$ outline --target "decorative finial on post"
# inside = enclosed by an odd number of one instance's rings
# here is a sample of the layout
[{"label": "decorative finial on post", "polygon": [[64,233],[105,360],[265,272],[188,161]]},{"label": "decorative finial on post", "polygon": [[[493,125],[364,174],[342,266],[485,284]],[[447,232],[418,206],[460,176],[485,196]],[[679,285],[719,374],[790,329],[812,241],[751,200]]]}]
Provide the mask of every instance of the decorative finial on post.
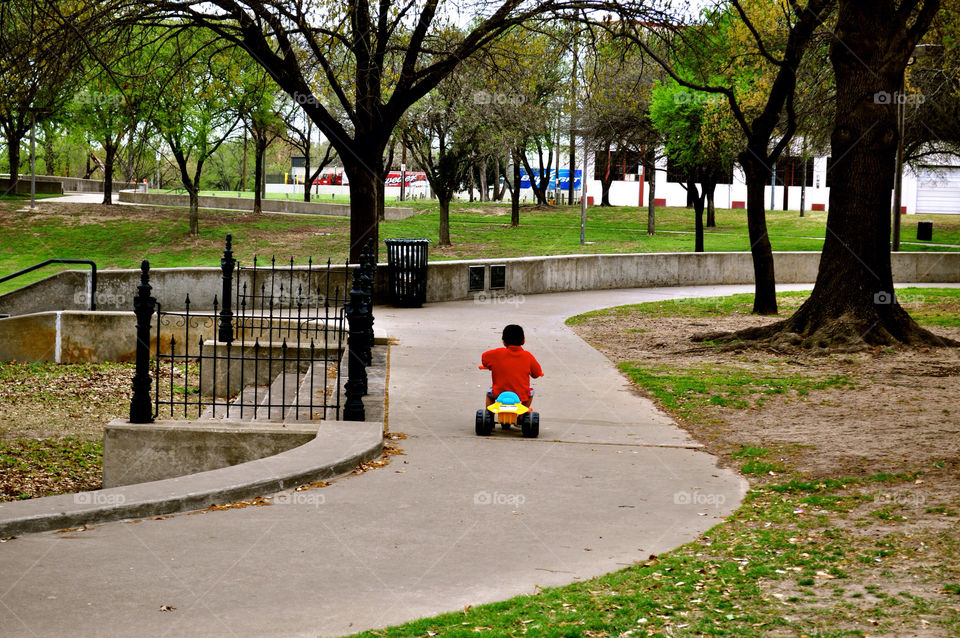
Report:
[{"label": "decorative finial on post", "polygon": [[152,287],[149,282],[149,260],[143,260],[141,264],[141,282],[137,288],[137,295],[134,299],[134,310],[137,321],[136,370],[132,384],[133,394],[130,405],[130,423],[150,423],[154,421],[150,393],[152,382],[149,372],[150,364],[150,328],[151,320],[156,304],[156,299],[151,295]]},{"label": "decorative finial on post", "polygon": [[233,342],[232,284],[233,273],[236,265],[232,249],[232,234],[226,234],[226,246],[221,260],[222,280],[222,308],[220,314],[220,321],[217,340],[228,344]]}]

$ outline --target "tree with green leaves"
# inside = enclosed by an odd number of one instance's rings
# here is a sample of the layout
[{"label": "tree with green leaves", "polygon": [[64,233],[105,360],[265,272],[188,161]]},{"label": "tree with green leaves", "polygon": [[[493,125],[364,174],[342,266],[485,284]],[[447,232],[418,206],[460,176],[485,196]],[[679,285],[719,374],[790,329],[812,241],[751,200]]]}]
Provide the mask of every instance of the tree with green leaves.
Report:
[{"label": "tree with green leaves", "polygon": [[813,293],[789,319],[763,328],[742,331],[722,338],[729,340],[759,340],[765,343],[789,343],[814,348],[858,348],[901,344],[945,346],[960,345],[920,327],[897,301],[893,285],[890,238],[890,205],[894,176],[894,158],[898,141],[896,101],[889,98],[900,90],[908,61],[940,8],[940,0],[879,0],[869,3],[839,0],[835,37],[830,48],[830,60],[836,79],[836,111],[831,137],[833,184],[831,189],[825,241]]},{"label": "tree with green leaves", "polygon": [[262,199],[265,186],[265,160],[268,147],[273,141],[284,135],[287,127],[287,118],[282,109],[295,110],[292,106],[277,99],[275,84],[263,68],[258,65],[241,51],[235,49],[229,57],[236,65],[230,73],[234,102],[241,120],[252,140],[254,151],[254,214],[262,214]]},{"label": "tree with green leaves", "polygon": [[426,97],[409,109],[402,120],[399,128],[401,141],[413,156],[420,168],[425,171],[430,186],[439,203],[439,216],[438,247],[450,246],[450,204],[471,169],[477,140],[480,132],[464,103],[464,88],[461,77],[454,73],[443,81]]},{"label": "tree with green leaves", "polygon": [[[599,154],[597,170],[602,189],[601,206],[610,206],[610,192],[614,175],[609,169],[612,157],[618,155],[622,157],[629,152],[643,157],[651,181],[655,174],[654,159],[663,140],[661,135],[651,120],[649,114],[652,90],[659,77],[656,65],[645,61],[638,51],[625,48],[622,41],[606,39],[594,43],[592,54],[583,61],[587,73],[584,79],[582,104],[577,116],[581,132],[592,144]],[[648,212],[648,234],[654,234],[653,200],[651,196]]]},{"label": "tree with green leaves", "polygon": [[[351,261],[357,261],[364,246],[378,235],[378,218],[382,209],[383,157],[393,132],[405,111],[425,96],[461,63],[515,26],[574,3],[559,0],[476,2],[476,17],[455,41],[449,37],[454,21],[452,1],[413,2],[409,0],[286,2],[225,0],[203,5],[189,0],[155,0],[142,5],[162,15],[182,17],[217,34],[220,39],[242,47],[267,70],[280,89],[299,102],[339,154],[350,183],[351,207]],[[334,108],[323,99],[328,94],[347,117],[346,124],[338,118]]]},{"label": "tree with green leaves", "polygon": [[[630,19],[614,23],[601,23],[607,29],[633,43],[659,64],[676,83],[691,90],[719,95],[726,99],[733,119],[742,131],[746,146],[738,153],[738,161],[744,172],[747,189],[747,217],[755,279],[754,313],[776,314],[775,276],[772,249],[766,227],[764,192],[773,165],[791,143],[797,128],[796,95],[800,65],[817,31],[830,16],[837,0],[809,0],[805,3],[782,0],[772,3],[761,0],[731,0],[723,5],[708,9],[697,24],[689,24],[680,15],[653,28],[641,18],[643,9],[629,2],[619,12]],[[737,55],[729,56],[730,30],[733,25],[742,25],[751,45],[738,48]],[[771,28],[761,28],[762,22]]]},{"label": "tree with green leaves", "polygon": [[189,195],[190,207],[190,235],[199,235],[199,192],[204,165],[233,134],[241,122],[240,107],[234,83],[236,67],[244,61],[236,55],[240,52],[232,46],[222,47],[218,43],[203,38],[201,33],[171,25],[171,34],[163,43],[155,62],[157,67],[165,71],[151,74],[152,86],[147,90],[156,107],[150,119],[174,157],[182,185]]},{"label": "tree with green leaves", "polygon": [[704,232],[703,213],[706,199],[713,194],[720,179],[731,171],[739,138],[732,139],[710,125],[708,104],[718,102],[713,95],[692,91],[671,79],[654,87],[650,109],[650,119],[663,136],[666,155],[687,175],[685,187],[693,202],[695,227],[695,252],[704,252]]},{"label": "tree with green leaves", "polygon": [[[75,94],[69,110],[72,125],[82,131],[90,143],[98,144],[102,150],[104,189],[103,205],[111,205],[117,157],[126,139],[128,148],[128,157],[133,153],[134,139],[149,113],[154,101],[146,99],[147,81],[143,68],[149,68],[152,54],[156,51],[157,31],[137,28],[122,28],[111,30],[111,47],[105,47],[85,34],[81,35],[91,53],[91,61],[83,88]],[[127,177],[132,178],[136,174],[130,166]]]},{"label": "tree with green leaves", "polygon": [[[290,107],[281,107],[280,112],[284,120],[283,138],[288,144],[299,152],[304,159],[305,173],[303,196],[305,202],[310,202],[313,184],[320,176],[324,168],[330,165],[337,157],[334,147],[328,141],[315,146],[314,133],[315,125],[299,106],[292,103]],[[320,155],[319,161],[314,164],[313,159]],[[289,100],[284,94],[279,98]]]},{"label": "tree with green leaves", "polygon": [[79,26],[90,29],[95,21],[87,7],[57,0],[10,0],[0,4],[0,129],[7,144],[7,153],[13,191],[16,187],[21,170],[21,143],[34,125],[57,115],[70,101],[85,63],[86,51],[72,30]]}]

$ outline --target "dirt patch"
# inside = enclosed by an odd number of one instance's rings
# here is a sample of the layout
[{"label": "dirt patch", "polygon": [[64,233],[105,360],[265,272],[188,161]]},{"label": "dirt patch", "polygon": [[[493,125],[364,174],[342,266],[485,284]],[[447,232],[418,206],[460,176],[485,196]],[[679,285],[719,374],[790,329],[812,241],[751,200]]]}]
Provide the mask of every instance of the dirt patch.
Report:
[{"label": "dirt patch", "polygon": [[73,365],[0,363],[0,439],[73,437],[84,440],[101,440],[105,425],[111,420],[129,413],[130,389],[134,371],[133,365],[117,364],[85,364]]},{"label": "dirt patch", "polygon": [[[780,576],[756,581],[760,598],[782,606],[782,617],[792,626],[871,635],[956,636],[960,569],[960,348],[882,349],[818,356],[802,349],[786,352],[749,350],[731,351],[691,341],[693,335],[707,330],[732,331],[778,320],[751,316],[694,318],[656,317],[636,312],[592,317],[573,328],[583,338],[628,371],[638,369],[675,379],[719,373],[733,377],[793,379],[792,389],[770,395],[751,385],[738,405],[703,404],[692,410],[678,410],[646,389],[637,390],[653,398],[725,465],[744,471],[763,503],[774,504],[785,485],[801,484],[792,515],[751,524],[750,505],[728,525],[749,535],[791,535],[788,546],[802,553],[795,572],[777,570]],[[831,569],[812,572],[801,561],[831,553]],[[748,471],[744,450],[766,449],[754,470]],[[943,337],[960,339],[960,329],[926,326]],[[841,380],[824,388],[798,392],[825,379]],[[797,635],[793,630],[769,635]]]},{"label": "dirt patch", "polygon": [[457,212],[467,212],[483,216],[488,216],[492,217],[496,216],[509,215],[511,211],[511,207],[509,205],[505,206],[495,206],[473,207],[460,207]]},{"label": "dirt patch", "polygon": [[[783,462],[807,476],[862,476],[880,472],[908,472],[930,468],[934,462],[954,463],[960,454],[960,349],[945,348],[903,349],[881,349],[838,355],[813,355],[799,348],[786,354],[757,351],[724,352],[713,346],[693,343],[691,337],[706,330],[730,331],[772,323],[776,318],[745,316],[710,318],[652,318],[638,314],[594,318],[575,329],[587,341],[617,363],[628,361],[671,366],[739,368],[754,374],[795,374],[818,378],[841,374],[850,378],[851,385],[811,391],[803,396],[788,393],[767,398],[762,405],[747,410],[718,406],[712,411],[723,424],[705,425],[690,421],[681,424],[715,453],[725,458],[745,444],[778,450]],[[932,327],[936,333],[949,338],[960,339],[960,329]]]}]

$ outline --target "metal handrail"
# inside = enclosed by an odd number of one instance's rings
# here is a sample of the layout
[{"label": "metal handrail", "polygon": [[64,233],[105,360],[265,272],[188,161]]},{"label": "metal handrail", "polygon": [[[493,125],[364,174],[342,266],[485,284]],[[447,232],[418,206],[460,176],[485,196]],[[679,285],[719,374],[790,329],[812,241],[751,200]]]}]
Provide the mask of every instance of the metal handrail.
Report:
[{"label": "metal handrail", "polygon": [[0,278],[0,283],[4,282],[33,271],[48,265],[57,263],[64,264],[76,264],[89,265],[91,268],[91,281],[90,310],[95,312],[96,308],[97,276],[97,267],[94,261],[90,260],[74,259],[56,259],[49,259],[7,276]]}]

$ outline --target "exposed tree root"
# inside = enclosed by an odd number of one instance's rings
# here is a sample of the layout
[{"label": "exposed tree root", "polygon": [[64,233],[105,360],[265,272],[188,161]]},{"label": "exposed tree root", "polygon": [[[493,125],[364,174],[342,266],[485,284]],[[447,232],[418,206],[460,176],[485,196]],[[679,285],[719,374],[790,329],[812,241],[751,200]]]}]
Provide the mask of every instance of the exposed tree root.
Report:
[{"label": "exposed tree root", "polygon": [[855,312],[848,310],[836,316],[823,312],[812,312],[805,304],[791,318],[765,326],[754,327],[734,332],[701,333],[692,337],[695,342],[709,341],[720,345],[724,350],[743,349],[759,349],[783,352],[800,348],[810,351],[827,353],[860,351],[878,347],[960,347],[960,342],[937,335],[919,326],[899,305],[887,306],[878,312],[871,308],[864,312]]}]

